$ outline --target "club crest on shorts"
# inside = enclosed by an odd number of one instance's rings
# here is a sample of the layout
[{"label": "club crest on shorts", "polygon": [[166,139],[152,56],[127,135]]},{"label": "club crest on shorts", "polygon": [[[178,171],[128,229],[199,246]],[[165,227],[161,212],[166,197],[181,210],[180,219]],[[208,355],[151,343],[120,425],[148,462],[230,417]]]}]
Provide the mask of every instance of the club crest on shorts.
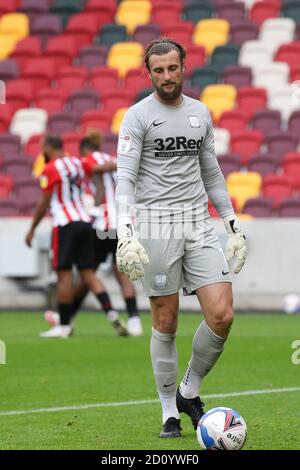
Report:
[{"label": "club crest on shorts", "polygon": [[198,128],[200,127],[200,123],[198,117],[196,116],[190,116],[188,117],[190,124],[190,126],[193,128]]},{"label": "club crest on shorts", "polygon": [[168,284],[168,277],[166,273],[159,273],[155,275],[154,276],[154,286],[157,288],[163,288],[167,286]]}]

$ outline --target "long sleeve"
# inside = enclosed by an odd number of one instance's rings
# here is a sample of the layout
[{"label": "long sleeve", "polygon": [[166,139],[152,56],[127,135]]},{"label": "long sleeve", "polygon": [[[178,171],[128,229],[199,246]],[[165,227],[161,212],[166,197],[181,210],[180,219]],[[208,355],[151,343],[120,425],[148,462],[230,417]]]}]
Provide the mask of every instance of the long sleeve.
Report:
[{"label": "long sleeve", "polygon": [[216,157],[214,144],[213,127],[209,111],[207,109],[207,125],[208,125],[206,137],[201,147],[201,151],[199,159],[202,179],[204,186],[208,196],[219,213],[222,218],[234,215],[234,210],[227,189],[225,180]]},{"label": "long sleeve", "polygon": [[143,132],[141,125],[133,111],[129,109],[125,116],[120,129],[118,144],[117,161],[117,178],[116,199],[118,218],[118,227],[128,224],[131,224],[132,222],[136,200],[135,195],[135,189],[141,156],[143,141]]}]

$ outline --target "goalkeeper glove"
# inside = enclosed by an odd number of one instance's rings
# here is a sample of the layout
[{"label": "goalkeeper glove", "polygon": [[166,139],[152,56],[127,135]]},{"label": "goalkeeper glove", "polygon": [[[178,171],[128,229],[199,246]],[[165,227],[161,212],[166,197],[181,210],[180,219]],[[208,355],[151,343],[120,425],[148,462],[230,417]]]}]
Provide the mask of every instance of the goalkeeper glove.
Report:
[{"label": "goalkeeper glove", "polygon": [[143,265],[147,265],[149,263],[149,259],[147,254],[144,248],[135,236],[133,226],[131,225],[123,225],[118,230],[118,235],[119,239],[117,248],[116,257],[117,266],[119,271],[124,273],[130,280],[134,281],[144,276],[144,270]]},{"label": "goalkeeper glove", "polygon": [[234,273],[236,274],[240,272],[245,262],[247,254],[247,248],[245,242],[245,237],[238,225],[237,220],[234,216],[223,218],[224,224],[228,234],[228,239],[226,248],[225,255],[227,262],[230,262],[236,255],[237,259],[237,262],[234,269]]}]

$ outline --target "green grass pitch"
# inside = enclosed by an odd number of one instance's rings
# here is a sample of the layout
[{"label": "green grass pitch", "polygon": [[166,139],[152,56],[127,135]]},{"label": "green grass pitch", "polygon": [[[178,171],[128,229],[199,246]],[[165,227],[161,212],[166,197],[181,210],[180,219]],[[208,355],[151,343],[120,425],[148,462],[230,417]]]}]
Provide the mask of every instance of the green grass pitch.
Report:
[{"label": "green grass pitch", "polygon": [[[142,338],[118,338],[102,315],[83,313],[77,318],[75,337],[67,340],[38,338],[37,333],[47,327],[41,315],[21,313],[0,313],[0,339],[5,341],[7,350],[7,365],[0,365],[0,449],[127,449],[198,450],[199,447],[188,417],[182,416],[183,437],[179,439],[167,440],[157,438],[161,427],[160,406],[158,402],[129,404],[81,409],[81,405],[149,400],[157,400],[152,374],[149,351],[150,315],[142,315],[146,335]],[[300,365],[294,365],[291,360],[293,340],[300,340],[300,316],[243,314],[237,315],[223,355],[203,384],[202,395],[209,396],[204,399],[206,410],[216,406],[227,406],[237,409],[248,423],[248,439],[244,449],[300,449],[300,390],[214,398],[208,395],[260,390],[265,391],[283,388],[300,387]],[[181,314],[177,339],[179,355],[180,380],[183,374],[189,357],[193,334],[201,319],[199,314]],[[4,411],[23,410],[75,406],[72,410],[5,415]]]}]

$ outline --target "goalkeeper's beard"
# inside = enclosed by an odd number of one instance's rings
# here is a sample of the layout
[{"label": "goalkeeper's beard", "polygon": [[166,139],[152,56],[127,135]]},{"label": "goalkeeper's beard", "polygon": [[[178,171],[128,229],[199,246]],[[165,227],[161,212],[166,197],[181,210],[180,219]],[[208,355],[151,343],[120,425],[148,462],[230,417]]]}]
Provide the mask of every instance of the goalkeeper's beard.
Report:
[{"label": "goalkeeper's beard", "polygon": [[182,82],[181,82],[175,85],[174,91],[170,92],[165,91],[163,86],[159,87],[155,87],[155,90],[157,94],[163,101],[167,102],[171,102],[175,100],[181,95],[182,91]]}]

